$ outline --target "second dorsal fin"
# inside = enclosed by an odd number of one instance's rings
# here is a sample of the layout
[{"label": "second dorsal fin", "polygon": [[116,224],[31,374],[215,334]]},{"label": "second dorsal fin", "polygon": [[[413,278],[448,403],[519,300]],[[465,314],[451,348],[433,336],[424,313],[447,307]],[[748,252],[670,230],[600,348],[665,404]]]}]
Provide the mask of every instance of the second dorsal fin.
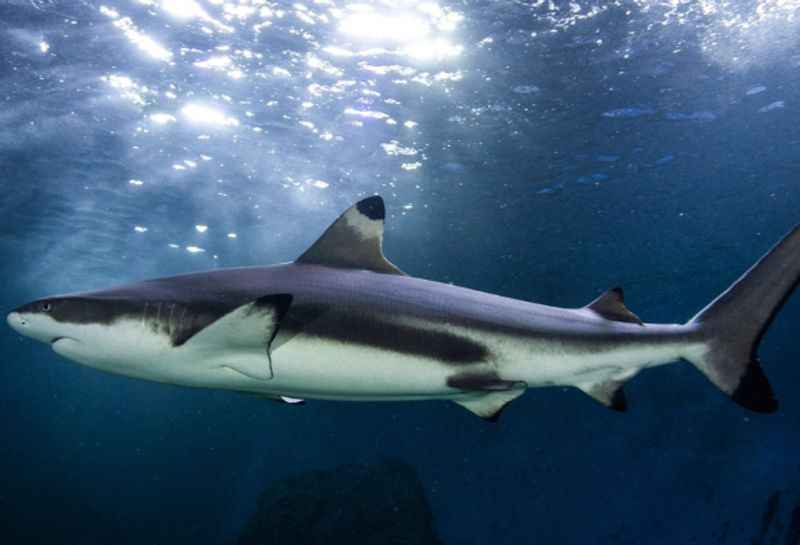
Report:
[{"label": "second dorsal fin", "polygon": [[348,209],[332,224],[328,228],[317,241],[296,260],[297,263],[322,265],[340,268],[363,269],[386,274],[405,274],[383,256],[382,245],[385,214],[385,206],[381,197],[374,196],[359,201]]},{"label": "second dorsal fin", "polygon": [[642,320],[625,306],[624,301],[624,294],[621,287],[615,287],[606,291],[584,308],[588,309],[608,320],[635,323],[643,325]]}]

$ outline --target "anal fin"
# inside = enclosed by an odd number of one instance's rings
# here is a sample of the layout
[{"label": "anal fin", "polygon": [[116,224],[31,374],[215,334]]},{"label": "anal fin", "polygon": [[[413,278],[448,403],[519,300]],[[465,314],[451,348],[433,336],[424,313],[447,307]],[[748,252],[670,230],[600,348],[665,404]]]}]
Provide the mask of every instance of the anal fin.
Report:
[{"label": "anal fin", "polygon": [[625,412],[627,409],[627,402],[621,382],[613,381],[606,381],[606,382],[587,385],[579,385],[578,388],[597,401],[610,409],[620,412]]}]

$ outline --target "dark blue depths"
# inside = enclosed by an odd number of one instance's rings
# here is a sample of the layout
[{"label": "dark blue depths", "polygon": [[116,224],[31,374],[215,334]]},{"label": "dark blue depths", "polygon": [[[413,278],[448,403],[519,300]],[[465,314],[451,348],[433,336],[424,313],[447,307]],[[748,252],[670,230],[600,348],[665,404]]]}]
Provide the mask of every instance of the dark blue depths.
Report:
[{"label": "dark blue depths", "polygon": [[[198,0],[173,9],[156,2],[63,3],[13,0],[0,6],[0,271],[0,308],[9,309],[46,294],[99,288],[129,280],[218,267],[287,261],[300,254],[337,213],[362,196],[381,193],[388,204],[386,254],[409,274],[560,306],[581,306],[609,287],[623,285],[629,307],[648,322],[684,322],[800,220],[798,185],[800,25],[792,2],[623,3],[461,2],[398,6],[385,2],[363,13],[344,4],[271,4],[251,11]],[[286,407],[233,393],[184,389],[111,376],[61,360],[47,348],[3,329],[0,374],[0,530],[3,543],[160,544],[235,543],[266,486],[314,470],[398,460],[417,470],[440,539],[446,544],[797,544],[800,540],[800,338],[800,300],[789,300],[763,341],[760,354],[782,407],[776,415],[751,415],[728,400],[685,363],[647,371],[628,383],[629,413],[613,414],[573,389],[534,389],[511,404],[494,426],[449,403],[362,404],[319,402]]]}]

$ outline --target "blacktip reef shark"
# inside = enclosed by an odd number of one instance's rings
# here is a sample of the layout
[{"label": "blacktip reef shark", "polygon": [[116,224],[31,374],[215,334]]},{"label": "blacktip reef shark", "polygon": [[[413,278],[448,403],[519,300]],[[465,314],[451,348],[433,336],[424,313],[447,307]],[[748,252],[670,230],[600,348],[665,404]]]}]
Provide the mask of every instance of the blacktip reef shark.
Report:
[{"label": "blacktip reef shark", "polygon": [[575,386],[611,409],[625,410],[622,384],[643,369],[680,360],[689,360],[715,385],[742,406],[757,412],[775,412],[778,403],[755,355],[761,336],[800,278],[800,228],[795,228],[720,296],[684,324],[644,323],[624,305],[622,289],[610,289],[583,308],[557,308],[408,276],[383,256],[382,245],[385,211],[383,199],[373,195],[348,208],[297,261],[272,266],[223,269],[157,279],[97,291],[50,297],[21,306],[7,316],[8,323],[19,333],[49,344],[61,356],[104,371],[170,384],[241,391],[289,403],[309,398],[335,400],[451,400],[485,419],[495,419],[503,408],[530,387]]}]

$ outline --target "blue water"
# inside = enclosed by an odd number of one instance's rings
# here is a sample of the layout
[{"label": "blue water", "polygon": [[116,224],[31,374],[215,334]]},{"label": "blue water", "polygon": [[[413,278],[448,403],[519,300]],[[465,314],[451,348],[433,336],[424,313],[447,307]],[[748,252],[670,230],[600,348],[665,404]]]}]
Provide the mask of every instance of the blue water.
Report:
[{"label": "blue water", "polygon": [[[649,322],[681,322],[692,316],[800,220],[800,4],[790,0],[502,2],[231,2],[220,0],[67,2],[10,0],[0,5],[0,302],[5,310],[49,294],[102,288],[124,281],[220,267],[288,261],[299,255],[342,210],[363,196],[382,194],[388,206],[385,253],[412,275],[559,306],[582,306],[607,287],[624,286],[628,307]],[[291,474],[394,457],[417,469],[443,542],[451,545],[697,543],[796,545],[800,537],[800,342],[800,301],[790,300],[765,337],[759,354],[782,407],[775,415],[754,415],[735,405],[686,363],[646,371],[627,384],[628,414],[609,412],[575,389],[537,389],[514,401],[494,426],[447,402],[279,405],[232,393],[186,389],[109,375],[59,359],[51,350],[3,327],[0,373],[0,543],[224,544],[235,541],[265,486]],[[781,498],[771,519],[768,498],[778,490]]]}]

